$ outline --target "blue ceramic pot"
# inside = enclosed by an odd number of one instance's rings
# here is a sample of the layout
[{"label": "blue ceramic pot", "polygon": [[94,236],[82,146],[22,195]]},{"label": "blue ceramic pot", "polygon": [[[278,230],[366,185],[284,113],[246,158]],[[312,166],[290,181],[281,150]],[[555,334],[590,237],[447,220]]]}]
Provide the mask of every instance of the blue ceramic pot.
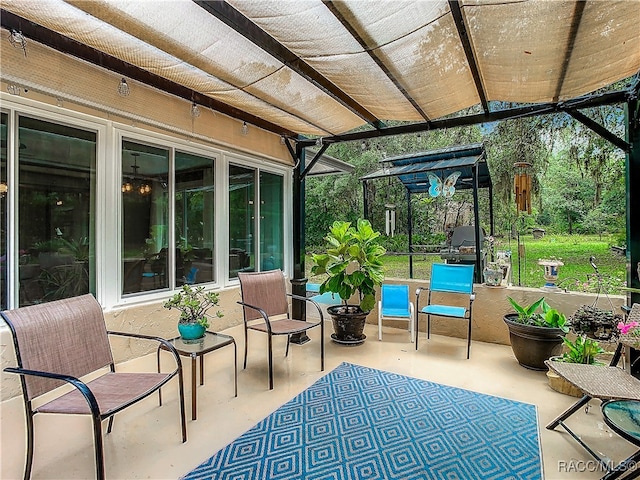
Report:
[{"label": "blue ceramic pot", "polygon": [[198,339],[204,336],[205,332],[205,327],[197,323],[192,323],[188,324],[178,323],[178,330],[181,337],[185,340],[191,340]]}]

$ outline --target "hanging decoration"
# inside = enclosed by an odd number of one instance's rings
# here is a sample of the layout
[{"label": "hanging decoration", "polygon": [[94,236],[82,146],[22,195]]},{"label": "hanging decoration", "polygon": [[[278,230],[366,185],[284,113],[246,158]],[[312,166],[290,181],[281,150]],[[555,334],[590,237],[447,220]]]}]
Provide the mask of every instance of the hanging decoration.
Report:
[{"label": "hanging decoration", "polygon": [[427,174],[430,182],[429,193],[430,196],[435,198],[441,195],[446,198],[452,197],[455,192],[455,185],[461,174],[459,170],[449,175],[444,181],[439,177],[431,172]]},{"label": "hanging decoration", "polygon": [[530,172],[531,163],[525,162],[518,162],[514,164],[515,171],[514,180],[514,191],[516,202],[517,210],[531,214],[531,194],[532,180]]},{"label": "hanging decoration", "polygon": [[134,163],[131,167],[133,173],[124,176],[124,181],[121,187],[122,193],[127,194],[134,192],[144,196],[150,194],[152,189],[151,185],[143,178],[138,175],[138,169],[140,168],[137,164],[137,158],[141,154],[137,152],[132,152],[131,155],[134,159]]}]

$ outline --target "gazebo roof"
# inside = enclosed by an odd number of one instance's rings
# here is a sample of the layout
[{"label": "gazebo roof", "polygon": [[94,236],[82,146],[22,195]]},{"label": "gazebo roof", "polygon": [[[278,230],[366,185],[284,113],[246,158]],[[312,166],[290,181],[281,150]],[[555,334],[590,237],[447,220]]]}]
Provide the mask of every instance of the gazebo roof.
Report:
[{"label": "gazebo roof", "polygon": [[461,172],[455,186],[456,190],[469,189],[474,187],[473,172],[477,166],[478,188],[486,188],[491,187],[491,179],[486,160],[485,150],[483,144],[472,144],[391,157],[386,158],[380,161],[383,165],[381,169],[362,177],[361,180],[368,180],[393,176],[398,177],[410,193],[420,193],[427,192],[430,186],[428,173],[432,173],[444,179],[455,172]]}]

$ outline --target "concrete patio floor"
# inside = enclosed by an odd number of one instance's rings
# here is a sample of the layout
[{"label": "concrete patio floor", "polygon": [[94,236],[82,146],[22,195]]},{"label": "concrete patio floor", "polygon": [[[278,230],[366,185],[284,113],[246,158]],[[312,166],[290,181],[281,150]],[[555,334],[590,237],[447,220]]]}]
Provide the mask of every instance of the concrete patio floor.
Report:
[{"label": "concrete patio floor", "polygon": [[[105,459],[107,479],[175,479],[189,471],[320,378],[319,361],[318,328],[310,331],[312,342],[302,346],[292,345],[288,358],[284,358],[285,338],[276,338],[274,342],[274,390],[269,391],[267,380],[266,336],[250,332],[250,350],[247,369],[242,371],[243,333],[241,325],[223,332],[234,336],[238,344],[239,382],[237,399],[233,395],[233,349],[229,346],[205,356],[205,385],[198,387],[198,419],[192,422],[190,407],[190,361],[184,357],[188,443],[181,443],[175,380],[163,389],[163,407],[159,407],[156,395],[116,415],[113,432],[105,437]],[[545,430],[544,426],[577,399],[550,390],[544,373],[527,370],[517,364],[509,346],[477,342],[472,343],[470,361],[465,358],[466,340],[433,335],[429,342],[421,332],[420,349],[416,352],[407,331],[385,327],[382,341],[377,341],[377,326],[367,324],[365,332],[369,338],[363,345],[355,347],[340,346],[330,341],[331,323],[326,321],[326,373],[344,361],[537,405],[538,410],[545,479],[597,479],[604,473],[586,452],[565,432]],[[85,479],[94,477],[94,463],[90,419],[82,416],[37,415],[35,419],[36,441],[32,479]],[[24,465],[24,420],[22,399],[16,398],[1,404],[0,475],[2,479],[22,478]],[[592,401],[589,413],[577,412],[568,423],[598,451],[604,453],[616,463],[630,454],[635,448],[614,433],[603,423],[598,401]],[[155,366],[155,356],[151,355],[120,366],[125,370],[145,364],[152,370]]]}]

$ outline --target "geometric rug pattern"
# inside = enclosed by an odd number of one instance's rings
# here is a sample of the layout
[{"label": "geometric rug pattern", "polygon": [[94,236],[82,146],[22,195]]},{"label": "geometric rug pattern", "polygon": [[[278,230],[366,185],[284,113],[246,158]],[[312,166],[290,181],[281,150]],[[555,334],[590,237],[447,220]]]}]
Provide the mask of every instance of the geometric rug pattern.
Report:
[{"label": "geometric rug pattern", "polygon": [[424,479],[468,480],[473,479],[542,479],[542,471],[536,406],[347,363],[343,363],[186,475],[183,479],[276,480],[304,479],[323,480]]}]

